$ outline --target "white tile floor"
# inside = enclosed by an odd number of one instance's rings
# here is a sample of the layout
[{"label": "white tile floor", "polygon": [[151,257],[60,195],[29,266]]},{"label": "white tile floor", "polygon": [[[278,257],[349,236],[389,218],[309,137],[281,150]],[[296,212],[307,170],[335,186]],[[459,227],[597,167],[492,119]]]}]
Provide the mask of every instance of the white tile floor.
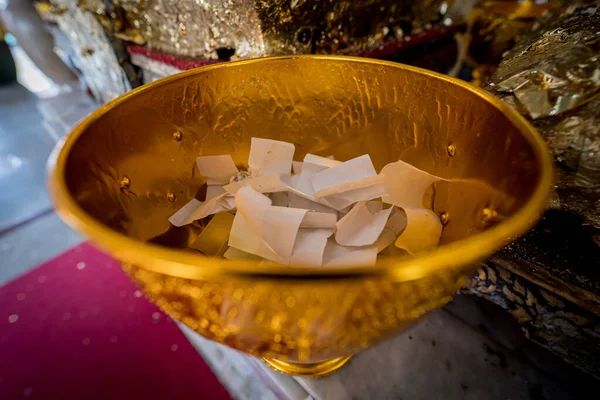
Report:
[{"label": "white tile floor", "polygon": [[[38,96],[19,83],[15,83],[0,87],[0,285],[26,272],[37,265],[55,256],[82,241],[81,237],[68,228],[53,212],[51,202],[46,189],[46,162],[57,141],[44,130],[42,115],[38,111]],[[17,60],[19,79],[22,83],[47,90],[49,85],[40,78],[40,72],[21,55]]]},{"label": "white tile floor", "polygon": [[42,125],[42,118],[36,107],[39,98],[17,83],[0,87],[0,233],[51,208],[50,200],[45,189],[45,167],[47,158],[55,145],[55,141],[46,133]]},{"label": "white tile floor", "polygon": [[45,180],[47,159],[56,142],[47,133],[42,124],[42,118],[36,107],[39,98],[17,83],[0,87],[0,261],[0,285],[72,246],[80,242],[81,238],[64,225],[54,213],[46,188]]},{"label": "white tile floor", "polygon": [[[462,399],[561,400],[580,398],[582,387],[598,387],[590,382],[568,382],[545,373],[492,339],[442,309],[432,313],[408,330],[358,354],[341,370],[328,377],[316,379],[291,377],[273,372],[261,361],[205,339],[185,326],[180,326],[191,342],[209,363],[237,400],[271,399],[276,392],[279,399],[290,400],[402,399],[420,400],[435,399]],[[256,377],[265,382],[266,390],[256,385]]]},{"label": "white tile floor", "polygon": [[81,242],[82,238],[63,223],[54,212],[50,212],[0,236],[0,258],[2,267],[0,269],[0,286],[26,272],[30,269],[48,260]]},{"label": "white tile floor", "polygon": [[[53,212],[50,198],[46,189],[46,166],[47,160],[59,137],[52,137],[45,128],[48,124],[48,117],[44,117],[38,110],[41,101],[52,105],[52,100],[47,97],[56,94],[53,85],[36,67],[18,47],[11,50],[16,61],[19,81],[8,85],[0,86],[0,285],[81,242],[82,238],[67,227]],[[66,133],[66,129],[61,126],[60,134]],[[63,107],[66,102],[60,101]]]}]

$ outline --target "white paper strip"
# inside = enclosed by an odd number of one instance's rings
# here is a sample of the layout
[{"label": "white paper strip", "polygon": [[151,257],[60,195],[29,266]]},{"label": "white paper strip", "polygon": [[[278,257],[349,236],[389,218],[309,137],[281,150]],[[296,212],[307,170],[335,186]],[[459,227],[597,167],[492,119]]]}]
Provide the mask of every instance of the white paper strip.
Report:
[{"label": "white paper strip", "polygon": [[369,211],[373,214],[380,212],[383,208],[383,202],[379,200],[369,200],[371,201],[366,201],[366,205]]},{"label": "white paper strip", "polygon": [[291,184],[289,185],[293,188],[296,187],[300,179],[300,174],[296,174],[298,175],[292,175],[290,179]]},{"label": "white paper strip", "polygon": [[[320,212],[332,212],[340,211],[349,207],[357,201],[348,200],[342,197],[333,197],[317,199],[290,187],[288,190],[290,193],[290,206],[298,208],[304,208]],[[366,192],[368,194],[364,195],[363,194],[367,188],[363,189],[358,189],[361,191],[359,197],[366,197],[367,200],[374,198],[369,196],[370,192]]]},{"label": "white paper strip", "polygon": [[339,197],[343,197],[346,192],[353,191],[369,187],[378,186],[380,190],[384,190],[383,181],[384,183],[384,177],[380,175],[371,176],[359,179],[348,182],[337,184],[322,190],[315,191],[314,194],[315,198],[330,197],[334,196]]},{"label": "white paper strip", "polygon": [[[315,193],[318,193],[335,186],[340,185],[369,177],[376,176],[376,172],[369,155],[363,155],[322,171],[315,174],[315,176],[311,179]],[[369,185],[365,185],[361,187],[368,186]],[[322,197],[320,194],[318,197]]]},{"label": "white paper strip", "polygon": [[339,245],[333,238],[330,238],[327,243],[323,258],[323,266],[328,267],[337,267],[370,266],[375,265],[377,257],[377,246],[375,245],[362,247],[347,247]]},{"label": "white paper strip", "polygon": [[290,192],[290,201],[289,206],[295,208],[299,208],[311,210],[319,212],[324,212],[335,213],[335,210],[328,206],[319,203],[318,200],[313,197],[314,192],[311,181],[312,178],[315,174],[328,168],[328,167],[321,165],[306,163],[304,163],[300,175],[294,176],[292,178],[292,187],[288,189]]},{"label": "white paper strip", "polygon": [[431,250],[437,247],[442,233],[442,225],[437,215],[431,210],[420,208],[404,208],[403,211],[406,216],[406,226],[399,236],[395,243],[396,247],[406,250],[411,255],[421,252]]},{"label": "white paper strip", "polygon": [[234,247],[240,250],[279,262],[283,261],[264,241],[262,235],[262,230],[263,220],[268,210],[271,206],[271,200],[266,196],[257,192],[249,186],[238,189],[235,198],[235,204],[237,208],[237,212],[233,222],[229,240],[229,246]]},{"label": "white paper strip", "polygon": [[223,185],[229,183],[231,177],[237,174],[238,170],[230,155],[219,155],[217,156],[201,156],[196,159],[196,163],[201,175],[206,179],[208,185]]},{"label": "white paper strip", "polygon": [[333,229],[337,222],[337,215],[332,213],[311,212],[307,212],[300,226],[301,228],[322,229]]},{"label": "white paper strip", "polygon": [[234,220],[229,242],[229,246],[254,254],[278,263],[289,264],[298,230],[308,210],[271,206],[270,199],[248,186],[239,189],[236,195],[236,204],[238,211]]},{"label": "white paper strip", "polygon": [[352,208],[352,206],[349,206],[337,212],[338,220],[338,221],[344,217]]},{"label": "white paper strip", "polygon": [[250,152],[248,161],[249,169],[255,176],[273,174],[285,174],[289,175],[291,172],[293,157],[295,150],[294,144],[285,142],[259,138],[252,138]]},{"label": "white paper strip", "polygon": [[279,207],[271,206],[266,213],[263,220],[262,229],[262,236],[267,245],[282,259],[280,260],[274,259],[262,254],[258,254],[265,258],[285,264],[289,264],[299,228],[304,218],[308,211],[307,210],[283,207]]},{"label": "white paper strip", "polygon": [[308,198],[314,198],[314,190],[312,180],[316,174],[329,168],[325,166],[316,164],[304,163],[300,175],[293,188],[301,192]]},{"label": "white paper strip", "polygon": [[289,203],[289,207],[305,209],[312,211],[324,213],[328,213],[337,214],[336,210],[330,207],[320,203],[307,199],[292,191],[292,188],[289,193],[290,202]]},{"label": "white paper strip", "polygon": [[222,186],[214,186],[210,185],[212,186],[207,186],[207,189],[205,201],[207,201],[211,199],[221,195],[225,193],[225,191]]},{"label": "white paper strip", "polygon": [[407,218],[406,213],[404,210],[393,207],[391,215],[386,224],[385,228],[390,230],[397,236],[403,232],[407,225]]},{"label": "white paper strip", "polygon": [[289,197],[289,193],[287,191],[285,192],[274,192],[269,194],[270,199],[271,198],[273,206],[288,207],[290,201]]},{"label": "white paper strip", "polygon": [[225,211],[229,211],[235,208],[232,196],[227,194],[223,194],[202,203],[196,199],[193,199],[176,212],[169,218],[169,222],[173,225],[178,227],[186,225],[210,215]]},{"label": "white paper strip", "polygon": [[252,254],[260,258],[267,258],[279,262],[284,261],[273,250],[269,248],[263,240],[261,234],[255,231],[252,226],[240,212],[235,215],[232,227],[228,244],[231,248],[235,248],[244,252]]},{"label": "white paper strip", "polygon": [[392,231],[386,228],[384,228],[380,236],[375,244],[377,247],[377,253],[381,252],[387,248],[393,243],[396,241],[397,237]]},{"label": "white paper strip", "polygon": [[279,175],[273,174],[247,178],[239,182],[233,182],[223,187],[226,192],[234,194],[242,187],[250,186],[259,193],[267,193],[287,191],[288,186],[289,185],[282,181]]},{"label": "white paper strip", "polygon": [[229,210],[233,210],[236,208],[235,201],[235,196],[231,195],[227,195],[224,199],[225,199],[225,203],[226,203]]},{"label": "white paper strip", "polygon": [[313,164],[325,166],[329,168],[329,167],[333,167],[338,165],[342,163],[343,162],[335,160],[332,158],[322,157],[320,156],[308,153],[305,157],[304,159],[304,163],[308,163]]},{"label": "white paper strip", "polygon": [[335,195],[318,199],[321,202],[341,211],[351,205],[359,201],[365,201],[385,197],[387,194],[381,181],[374,185],[354,190],[349,191]]},{"label": "white paper strip", "polygon": [[250,227],[258,234],[260,234],[263,220],[272,203],[268,197],[258,192],[251,187],[247,186],[238,190],[235,197],[238,214],[242,214]]},{"label": "white paper strip", "polygon": [[292,164],[292,173],[295,175],[297,175],[301,173],[303,162],[293,161]]},{"label": "white paper strip", "polygon": [[388,194],[383,199],[384,202],[401,207],[419,208],[423,207],[422,201],[427,188],[433,183],[443,179],[416,168],[406,162],[399,161],[386,165],[381,172],[384,177],[384,187]]},{"label": "white paper strip", "polygon": [[403,210],[398,210],[394,208],[383,230],[376,243],[378,249],[378,253],[384,250],[389,246],[395,242],[397,238],[402,232],[406,228],[407,220],[406,214]]},{"label": "white paper strip", "polygon": [[300,229],[296,238],[296,241],[290,262],[290,264],[294,265],[315,267],[319,267],[322,265],[325,248],[329,237],[333,234],[333,229]]},{"label": "white paper strip", "polygon": [[335,232],[335,238],[337,243],[344,246],[365,246],[374,244],[379,237],[390,215],[392,208],[385,209],[375,214],[370,213],[365,201],[361,201],[356,204],[349,213],[336,223]]}]

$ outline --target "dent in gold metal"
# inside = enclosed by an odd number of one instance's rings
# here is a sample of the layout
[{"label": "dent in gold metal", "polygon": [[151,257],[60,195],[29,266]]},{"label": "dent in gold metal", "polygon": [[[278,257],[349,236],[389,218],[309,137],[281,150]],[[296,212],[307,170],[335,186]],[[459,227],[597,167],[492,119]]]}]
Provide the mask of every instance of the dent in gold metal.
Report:
[{"label": "dent in gold metal", "polygon": [[[70,135],[55,160],[50,185],[58,212],[68,223],[125,263],[123,268],[160,308],[207,338],[280,365],[298,363],[319,363],[350,356],[400,331],[430,311],[444,305],[473,272],[479,261],[530,228],[545,206],[551,181],[551,160],[542,140],[520,115],[498,99],[463,82],[422,70],[389,62],[356,58],[313,56],[295,56],[235,62],[193,70],[146,85],[105,106],[84,120]],[[443,229],[440,248],[416,258],[385,257],[374,267],[328,269],[296,266],[262,266],[253,261],[207,257],[189,248],[204,226],[196,223],[180,228],[171,227],[167,218],[192,198],[203,198],[206,186],[195,165],[197,155],[231,154],[235,162],[244,167],[253,135],[295,143],[297,160],[308,152],[334,156],[342,161],[368,152],[377,168],[400,159],[449,180],[435,185],[430,198],[435,213],[451,215]],[[484,224],[480,217],[487,207],[496,211],[498,219]],[[121,190],[120,181],[124,175],[130,179],[129,189]],[[448,157],[448,142],[459,148],[454,157]],[[185,141],[173,141],[173,131],[181,131]],[[165,193],[174,193],[173,203]]]}]

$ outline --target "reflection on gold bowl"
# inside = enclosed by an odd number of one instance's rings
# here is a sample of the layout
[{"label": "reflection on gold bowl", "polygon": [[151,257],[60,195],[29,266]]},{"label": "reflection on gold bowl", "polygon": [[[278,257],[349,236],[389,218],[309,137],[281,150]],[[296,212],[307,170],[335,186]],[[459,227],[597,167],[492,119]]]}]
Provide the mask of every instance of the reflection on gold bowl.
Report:
[{"label": "reflection on gold bowl", "polygon": [[[139,88],[100,108],[75,128],[53,159],[49,185],[58,211],[65,221],[123,262],[124,269],[156,304],[203,336],[249,354],[265,358],[277,370],[299,375],[325,375],[344,364],[348,357],[396,333],[430,311],[444,305],[474,271],[478,262],[529,229],[543,210],[551,182],[551,160],[541,138],[515,111],[495,98],[460,81],[415,68],[388,62],[355,58],[316,56],[300,56],[258,59],[217,65],[178,74]],[[375,267],[344,269],[260,266],[253,262],[209,258],[186,248],[199,233],[196,225],[173,230],[166,219],[198,193],[204,183],[194,164],[198,155],[231,154],[238,165],[246,162],[252,135],[295,143],[297,160],[310,152],[345,160],[368,153],[377,168],[400,159],[450,181],[436,184],[429,196],[432,206],[445,223],[440,249],[414,258],[383,257]]]}]

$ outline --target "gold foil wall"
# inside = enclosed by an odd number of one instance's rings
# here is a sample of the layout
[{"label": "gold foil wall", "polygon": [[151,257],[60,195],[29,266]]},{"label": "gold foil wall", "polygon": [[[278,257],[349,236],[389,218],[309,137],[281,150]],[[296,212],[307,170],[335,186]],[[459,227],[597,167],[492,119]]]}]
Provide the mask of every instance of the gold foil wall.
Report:
[{"label": "gold foil wall", "polygon": [[445,10],[448,6],[441,7],[446,2],[438,0],[413,1],[405,0],[328,0],[317,1],[303,0],[256,0],[256,6],[261,22],[267,48],[270,54],[305,53],[334,53],[338,52],[355,54],[382,44],[389,39],[400,37],[414,29],[421,28],[434,19],[439,18],[441,10]]},{"label": "gold foil wall", "polygon": [[103,11],[102,5],[97,1],[53,0],[53,5],[57,8],[55,21],[59,28],[65,35],[71,47],[71,60],[80,72],[83,80],[92,93],[96,101],[100,103],[105,103],[131,90],[131,84],[126,73],[120,64],[112,43],[103,28],[97,17],[99,12]]},{"label": "gold foil wall", "polygon": [[254,6],[254,0],[113,0],[114,4],[123,8],[126,12],[126,17],[130,24],[139,30],[150,47],[176,55],[209,58],[217,58],[217,48],[232,48],[236,50],[236,56],[244,58],[264,55],[263,35],[260,29],[260,22]]},{"label": "gold foil wall", "polygon": [[234,58],[242,58],[281,54],[340,53],[353,54],[382,45],[386,41],[425,27],[428,23],[439,18],[447,10],[448,1],[438,0],[414,1],[410,0],[235,0],[113,0],[114,4],[125,9],[128,23],[140,31],[148,46],[175,55],[218,59],[217,49],[235,49]]}]

